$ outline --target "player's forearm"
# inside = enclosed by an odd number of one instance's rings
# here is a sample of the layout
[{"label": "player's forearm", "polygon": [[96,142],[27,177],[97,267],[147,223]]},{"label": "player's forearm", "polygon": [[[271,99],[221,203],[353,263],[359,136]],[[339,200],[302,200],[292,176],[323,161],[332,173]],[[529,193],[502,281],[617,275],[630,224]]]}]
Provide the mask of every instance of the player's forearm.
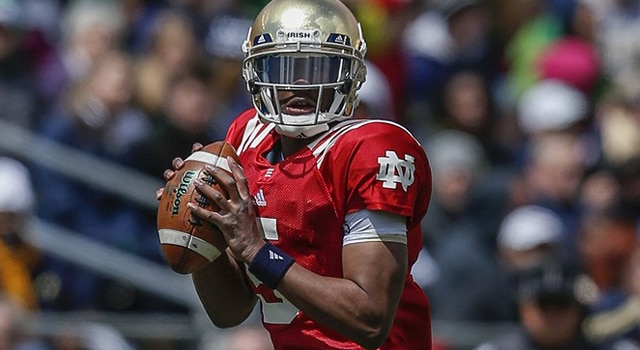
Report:
[{"label": "player's forearm", "polygon": [[221,257],[201,270],[192,274],[193,281],[200,300],[212,322],[217,326],[222,328],[233,327],[243,322],[249,316],[255,305],[257,298],[253,291],[247,284],[243,273],[240,268],[234,260],[225,253]]},{"label": "player's forearm", "polygon": [[[391,328],[399,299],[399,293],[390,293],[386,290],[376,290],[369,292],[352,280],[344,279],[323,277],[308,270],[299,265],[294,264],[284,277],[277,290],[309,317],[367,348],[376,348],[384,342]],[[404,283],[404,279],[395,281],[401,287]]]}]

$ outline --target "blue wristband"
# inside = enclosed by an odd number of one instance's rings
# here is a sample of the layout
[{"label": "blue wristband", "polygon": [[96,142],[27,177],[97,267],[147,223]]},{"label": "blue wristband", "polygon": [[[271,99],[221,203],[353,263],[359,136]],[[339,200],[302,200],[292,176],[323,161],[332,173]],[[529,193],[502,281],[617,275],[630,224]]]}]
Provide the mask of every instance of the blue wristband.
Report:
[{"label": "blue wristband", "polygon": [[270,243],[266,243],[258,252],[249,264],[249,271],[256,277],[270,288],[275,290],[277,285],[287,271],[295,261],[293,258]]}]

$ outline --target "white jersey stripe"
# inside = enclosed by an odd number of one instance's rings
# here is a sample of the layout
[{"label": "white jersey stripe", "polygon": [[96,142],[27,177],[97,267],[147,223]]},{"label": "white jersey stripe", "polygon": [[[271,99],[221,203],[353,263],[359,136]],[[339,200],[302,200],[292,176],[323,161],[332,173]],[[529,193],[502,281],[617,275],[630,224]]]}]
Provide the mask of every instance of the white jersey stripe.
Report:
[{"label": "white jersey stripe", "polygon": [[321,148],[323,146],[317,146],[321,143],[326,142],[327,139],[329,139],[336,133],[352,124],[359,122],[361,120],[349,119],[350,120],[343,121],[338,124],[329,130],[321,137],[315,140],[308,145],[309,148],[313,150]]},{"label": "white jersey stripe", "polygon": [[317,159],[317,167],[320,168],[326,154],[327,150],[333,146],[338,138],[348,132],[352,130],[373,122],[372,120],[350,120],[335,127],[334,127],[327,137],[323,139],[321,143],[316,145],[312,152]]},{"label": "white jersey stripe", "polygon": [[256,127],[259,122],[257,115],[250,119],[245,127],[242,139],[240,144],[238,148],[237,147],[237,152],[241,153],[245,148],[245,144],[251,139],[251,135],[256,132]]},{"label": "white jersey stripe", "polygon": [[254,149],[258,145],[267,137],[270,132],[276,126],[273,124],[267,124],[263,129],[255,138],[251,143],[249,147]]},{"label": "white jersey stripe", "polygon": [[355,120],[349,120],[351,121],[344,122],[333,128],[326,135],[309,146],[312,150],[313,154],[317,157],[334,143],[334,140],[341,136],[345,132],[351,129],[356,122]]},{"label": "white jersey stripe", "polygon": [[245,128],[242,140],[237,150],[238,154],[240,154],[247,149],[255,147],[264,140],[264,139],[275,126],[276,125],[262,123],[257,115],[250,119]]},{"label": "white jersey stripe", "polygon": [[341,136],[350,131],[371,123],[383,123],[393,125],[402,129],[415,140],[416,143],[420,144],[406,128],[394,121],[381,119],[370,120],[362,119],[353,119],[341,123],[333,128],[323,137],[315,141],[308,147],[312,149],[314,155],[317,159],[317,168],[321,166],[328,149],[335,144],[336,140]]}]

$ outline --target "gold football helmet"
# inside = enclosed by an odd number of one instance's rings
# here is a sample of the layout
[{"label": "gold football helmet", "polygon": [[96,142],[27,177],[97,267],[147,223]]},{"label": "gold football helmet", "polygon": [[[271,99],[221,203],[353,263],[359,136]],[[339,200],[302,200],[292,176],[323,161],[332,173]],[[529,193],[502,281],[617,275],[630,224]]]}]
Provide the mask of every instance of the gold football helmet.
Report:
[{"label": "gold football helmet", "polygon": [[[243,45],[245,56],[242,69],[247,88],[253,97],[253,103],[263,121],[277,124],[275,129],[282,134],[294,137],[309,137],[328,129],[327,123],[351,117],[357,104],[357,93],[365,79],[366,71],[364,60],[366,46],[360,25],[350,10],[339,0],[271,0],[257,16]],[[300,90],[313,91],[317,96],[315,112],[296,115],[283,113],[278,97],[278,91],[293,91]],[[327,93],[334,95],[330,105],[321,102]]]}]

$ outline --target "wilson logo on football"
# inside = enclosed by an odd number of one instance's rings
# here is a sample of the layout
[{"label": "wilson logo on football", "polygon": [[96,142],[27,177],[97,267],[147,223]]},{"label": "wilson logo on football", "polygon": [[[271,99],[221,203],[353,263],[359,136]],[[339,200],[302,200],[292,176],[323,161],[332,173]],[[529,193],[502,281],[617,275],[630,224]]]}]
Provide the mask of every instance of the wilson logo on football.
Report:
[{"label": "wilson logo on football", "polygon": [[188,192],[188,188],[190,184],[193,180],[195,176],[196,172],[194,171],[186,171],[181,179],[179,186],[175,190],[176,194],[172,206],[172,215],[176,215],[179,213],[181,202],[182,197]]}]

